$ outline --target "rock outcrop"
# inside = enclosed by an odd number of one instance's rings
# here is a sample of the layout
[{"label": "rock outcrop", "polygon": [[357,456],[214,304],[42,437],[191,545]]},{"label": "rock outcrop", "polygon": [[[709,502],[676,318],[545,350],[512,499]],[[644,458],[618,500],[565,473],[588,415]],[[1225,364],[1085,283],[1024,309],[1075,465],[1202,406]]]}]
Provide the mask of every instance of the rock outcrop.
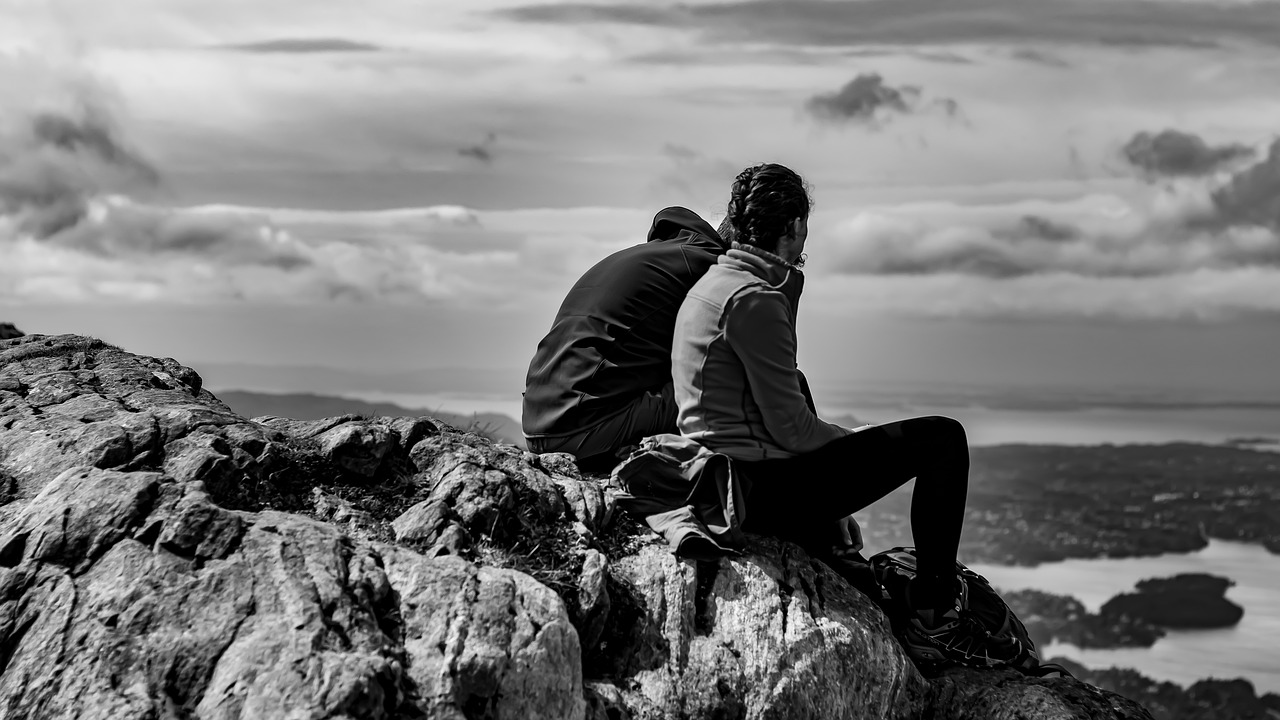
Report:
[{"label": "rock outcrop", "polygon": [[0,340],[5,340],[23,337],[24,333],[19,330],[11,323],[4,322],[0,324]]},{"label": "rock outcrop", "polygon": [[172,360],[139,357],[88,338],[29,336],[0,343],[0,716],[7,718],[668,718],[1149,718],[1130,700],[1071,679],[1029,679],[1010,671],[956,671],[927,679],[903,656],[878,608],[836,574],[789,543],[758,537],[743,556],[711,563],[680,561],[619,512],[600,482],[582,477],[564,455],[536,455],[488,441],[427,418],[337,417],[319,421],[240,417],[202,387],[198,374]]}]

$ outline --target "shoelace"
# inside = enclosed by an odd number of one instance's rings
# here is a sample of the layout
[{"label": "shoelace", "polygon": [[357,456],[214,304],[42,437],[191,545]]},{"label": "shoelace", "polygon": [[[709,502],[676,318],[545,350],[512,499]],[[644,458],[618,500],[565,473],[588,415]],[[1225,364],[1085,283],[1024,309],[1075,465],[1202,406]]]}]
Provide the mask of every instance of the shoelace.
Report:
[{"label": "shoelace", "polygon": [[959,620],[962,627],[976,635],[986,638],[992,637],[992,633],[976,618],[971,614],[967,612],[961,612]]}]

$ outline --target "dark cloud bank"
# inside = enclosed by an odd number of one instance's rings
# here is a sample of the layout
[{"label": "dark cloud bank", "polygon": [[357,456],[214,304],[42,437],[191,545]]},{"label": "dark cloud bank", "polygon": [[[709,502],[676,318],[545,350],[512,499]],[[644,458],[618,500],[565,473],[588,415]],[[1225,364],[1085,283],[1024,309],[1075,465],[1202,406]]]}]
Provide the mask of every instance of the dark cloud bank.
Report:
[{"label": "dark cloud bank", "polygon": [[1280,138],[1272,143],[1265,157],[1233,173],[1227,181],[1215,184],[1207,175],[1222,165],[1252,154],[1242,145],[1211,146],[1196,136],[1171,130],[1158,134],[1140,133],[1125,148],[1132,162],[1150,179],[1169,177],[1192,178],[1189,194],[1170,196],[1182,207],[1170,217],[1148,217],[1143,227],[1092,227],[1032,214],[1001,228],[892,228],[886,231],[873,231],[839,241],[832,270],[854,274],[923,274],[952,273],[1005,278],[1055,272],[1094,277],[1146,277],[1174,275],[1206,269],[1280,268]]},{"label": "dark cloud bank", "polygon": [[921,88],[914,86],[894,87],[886,84],[880,75],[873,73],[859,75],[834,92],[815,95],[806,102],[805,109],[817,119],[833,123],[854,122],[873,124],[888,115],[897,114],[912,114],[927,108],[939,108],[950,117],[959,113],[959,103],[950,99],[942,98],[924,102]]},{"label": "dark cloud bank", "polygon": [[504,17],[522,21],[566,24],[613,23],[695,29],[713,38],[795,45],[893,45],[991,43],[1024,45],[1030,43],[1106,45],[1128,47],[1210,47],[1224,43],[1247,42],[1270,46],[1280,45],[1280,5],[1274,3],[1160,2],[1145,0],[864,0],[849,2],[822,0],[744,0],[708,5],[672,5],[657,7],[639,2],[603,5],[589,3],[533,4],[499,12]]},{"label": "dark cloud bank", "polygon": [[496,143],[497,139],[497,135],[491,132],[486,135],[484,140],[473,145],[463,147],[457,151],[460,156],[469,158],[485,164],[490,164],[494,161],[493,147]]},{"label": "dark cloud bank", "polygon": [[[31,117],[24,131],[0,147],[0,214],[8,217],[21,236],[99,257],[151,257],[157,254],[184,254],[232,264],[254,264],[289,270],[311,263],[295,247],[264,236],[261,223],[249,219],[148,208],[122,203],[104,206],[104,195],[152,193],[161,185],[161,174],[146,158],[121,138],[119,130],[102,109],[88,104],[71,112],[46,112]],[[0,235],[0,245],[17,239]],[[104,208],[95,218],[94,207]]]},{"label": "dark cloud bank", "polygon": [[255,53],[276,53],[280,54],[301,53],[377,52],[386,49],[378,45],[340,38],[283,38],[262,41],[216,46],[216,49]]},{"label": "dark cloud bank", "polygon": [[[1237,143],[1212,145],[1195,134],[1169,129],[1157,133],[1139,132],[1121,150],[1127,161],[1151,179],[1206,176],[1240,165],[1257,154],[1252,147]],[[1212,228],[1250,226],[1266,228],[1280,234],[1280,138],[1271,143],[1265,157],[1234,172],[1227,182],[1213,190],[1210,196],[1214,208],[1211,215],[1198,221],[1198,226]]]},{"label": "dark cloud bank", "polygon": [[[1229,182],[1214,192],[1212,196],[1219,220],[1234,225],[1253,225],[1269,228],[1280,237],[1280,138],[1271,144],[1267,156],[1259,162],[1235,174]],[[1280,265],[1280,242],[1273,248],[1275,264]]]},{"label": "dark cloud bank", "polygon": [[26,131],[13,140],[10,147],[0,148],[0,213],[16,216],[18,229],[40,238],[50,238],[79,224],[87,216],[89,200],[100,193],[153,188],[159,181],[159,173],[145,158],[122,142],[105,112],[93,106],[85,106],[76,115],[47,112],[32,116]]},{"label": "dark cloud bank", "polygon": [[1211,174],[1237,162],[1252,157],[1254,153],[1253,149],[1245,145],[1233,143],[1216,146],[1210,145],[1197,135],[1167,128],[1159,133],[1140,132],[1128,141],[1122,149],[1122,154],[1131,165],[1150,176],[1199,176]]}]

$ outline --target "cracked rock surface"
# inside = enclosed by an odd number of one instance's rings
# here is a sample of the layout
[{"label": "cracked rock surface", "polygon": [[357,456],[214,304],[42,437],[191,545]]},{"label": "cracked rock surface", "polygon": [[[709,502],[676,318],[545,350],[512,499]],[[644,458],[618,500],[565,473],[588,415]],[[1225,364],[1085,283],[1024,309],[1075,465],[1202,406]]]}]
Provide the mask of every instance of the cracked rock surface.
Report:
[{"label": "cracked rock surface", "polygon": [[564,456],[530,454],[424,418],[335,417],[320,421],[241,417],[203,388],[198,374],[173,360],[137,356],[85,337],[26,336],[0,342],[0,716],[7,719],[382,718],[1099,718],[1150,717],[1138,704],[1072,679],[1027,679],[1011,671],[957,671],[926,680],[902,654],[878,608],[836,574],[789,543],[758,537],[743,556],[712,563],[680,561],[618,513],[600,481],[582,477]]}]

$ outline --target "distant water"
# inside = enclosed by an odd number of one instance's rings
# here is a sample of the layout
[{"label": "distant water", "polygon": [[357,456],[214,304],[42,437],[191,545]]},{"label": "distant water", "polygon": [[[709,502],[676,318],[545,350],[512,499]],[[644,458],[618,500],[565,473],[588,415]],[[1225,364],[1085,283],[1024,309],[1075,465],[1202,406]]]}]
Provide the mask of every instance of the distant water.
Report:
[{"label": "distant water", "polygon": [[370,402],[388,402],[408,408],[422,408],[466,415],[476,413],[498,413],[506,415],[518,423],[521,418],[521,398],[519,393],[509,394],[437,393],[430,394],[365,391],[341,392],[345,396],[356,398]]},{"label": "distant water", "polygon": [[[916,415],[941,414],[956,418],[965,424],[972,445],[1022,443],[1081,445],[1147,443],[1182,441],[1216,444],[1228,439],[1259,436],[1280,439],[1280,407],[1254,408],[1226,407],[1155,409],[1109,408],[1023,410],[995,409],[983,406],[918,405],[907,408],[863,407],[823,408],[822,416],[836,422],[850,415],[864,422],[888,422]],[[485,395],[460,393],[416,394],[381,392],[344,393],[373,402],[391,402],[407,407],[438,409],[456,413],[495,412],[507,415],[518,422],[522,413],[519,393]],[[1280,445],[1271,445],[1267,449],[1280,450]]]},{"label": "distant water", "polygon": [[1029,588],[1078,598],[1094,613],[1110,597],[1133,589],[1137,580],[1194,572],[1208,573],[1230,578],[1238,584],[1228,590],[1227,597],[1244,608],[1244,617],[1235,627],[1217,630],[1171,631],[1151,648],[1132,648],[1109,650],[1084,649],[1056,642],[1042,649],[1042,656],[1064,655],[1092,668],[1131,667],[1152,678],[1187,685],[1204,678],[1247,678],[1259,692],[1280,692],[1280,557],[1255,544],[1213,540],[1201,551],[1141,558],[1074,559],[1031,567],[973,565],[974,569],[987,577],[998,588],[1007,590]]},{"label": "distant water", "polygon": [[[1055,410],[1024,410],[994,409],[982,406],[917,406],[909,408],[849,408],[829,415],[833,417],[847,413],[867,422],[887,422],[915,415],[939,414],[954,417],[965,425],[971,444],[984,445],[1019,443],[1080,445],[1151,443],[1182,441],[1215,444],[1231,438],[1254,437],[1280,438],[1280,407],[1250,408],[1228,407],[1136,409],[1107,407]],[[1280,450],[1280,445],[1273,444],[1266,449]]]}]

